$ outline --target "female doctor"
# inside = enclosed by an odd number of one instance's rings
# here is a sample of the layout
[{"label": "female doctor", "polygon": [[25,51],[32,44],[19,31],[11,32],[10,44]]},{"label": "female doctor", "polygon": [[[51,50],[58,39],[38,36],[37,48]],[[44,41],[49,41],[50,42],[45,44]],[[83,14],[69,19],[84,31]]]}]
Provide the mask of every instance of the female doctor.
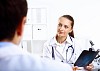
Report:
[{"label": "female doctor", "polygon": [[[58,21],[57,32],[56,36],[55,36],[46,42],[44,44],[43,53],[43,57],[44,57],[56,60],[62,62],[72,64],[70,65],[74,64],[77,59],[83,50],[87,50],[91,47],[89,41],[83,40],[81,40],[74,38],[73,25],[74,27],[74,21],[73,17],[72,17],[69,15],[64,15],[60,17]],[[93,66],[91,63],[90,65],[85,68],[85,69],[90,70],[94,67]]]}]

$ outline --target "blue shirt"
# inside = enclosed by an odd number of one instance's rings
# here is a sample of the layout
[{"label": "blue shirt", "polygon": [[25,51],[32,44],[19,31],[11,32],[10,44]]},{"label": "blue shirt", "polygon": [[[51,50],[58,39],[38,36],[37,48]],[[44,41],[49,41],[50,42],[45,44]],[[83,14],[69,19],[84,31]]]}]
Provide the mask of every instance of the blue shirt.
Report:
[{"label": "blue shirt", "polygon": [[72,71],[72,69],[68,64],[64,64],[60,62],[52,61],[53,60],[43,59],[41,58],[36,55],[32,55],[26,51],[23,50],[14,44],[13,43],[5,42],[0,42],[0,71]]}]

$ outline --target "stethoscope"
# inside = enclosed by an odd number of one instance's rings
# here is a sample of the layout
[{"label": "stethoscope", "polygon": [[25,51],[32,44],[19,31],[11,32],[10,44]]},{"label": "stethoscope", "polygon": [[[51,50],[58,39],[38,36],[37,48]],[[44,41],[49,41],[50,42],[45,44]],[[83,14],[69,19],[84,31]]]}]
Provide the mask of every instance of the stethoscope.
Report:
[{"label": "stethoscope", "polygon": [[[66,59],[67,63],[70,61],[74,53],[74,50],[73,45],[72,45],[68,46],[68,47],[66,51]],[[69,48],[73,49],[72,50],[72,53],[69,59],[68,61],[67,58],[68,53],[67,55]]]},{"label": "stethoscope", "polygon": [[[68,48],[66,50],[66,60],[67,64],[71,59],[74,53],[74,49],[75,45],[73,48],[73,45],[72,45],[68,46]],[[60,62],[66,62],[64,61],[63,60],[65,59],[63,57],[56,49],[54,50],[54,46],[50,46],[52,47],[52,59],[56,60],[55,59],[55,50],[56,50],[57,53],[61,56],[62,60],[63,61]],[[70,57],[68,61],[67,57],[68,53],[67,55],[69,49],[72,49],[72,52]],[[73,44],[73,41],[71,37],[70,38],[70,39],[72,42]],[[66,42],[65,46],[66,48],[66,44],[67,44]]]}]

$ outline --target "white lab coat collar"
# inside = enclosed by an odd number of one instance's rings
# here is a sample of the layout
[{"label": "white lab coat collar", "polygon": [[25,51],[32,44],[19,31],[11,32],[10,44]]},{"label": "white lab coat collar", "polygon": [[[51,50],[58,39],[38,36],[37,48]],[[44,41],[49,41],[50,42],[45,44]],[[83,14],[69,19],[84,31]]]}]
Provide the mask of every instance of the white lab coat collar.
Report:
[{"label": "white lab coat collar", "polygon": [[[66,40],[64,41],[70,44],[71,45],[73,45],[73,38],[68,35]],[[55,45],[59,44],[56,39],[56,36],[51,39],[53,40],[50,40],[50,45]]]}]

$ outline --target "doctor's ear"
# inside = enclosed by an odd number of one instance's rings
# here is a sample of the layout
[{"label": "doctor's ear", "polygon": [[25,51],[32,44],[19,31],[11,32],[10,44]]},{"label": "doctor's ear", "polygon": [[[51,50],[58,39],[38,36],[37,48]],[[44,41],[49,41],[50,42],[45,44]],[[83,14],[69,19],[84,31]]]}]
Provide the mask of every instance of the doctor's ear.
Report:
[{"label": "doctor's ear", "polygon": [[74,30],[73,29],[68,32],[70,33]]}]

